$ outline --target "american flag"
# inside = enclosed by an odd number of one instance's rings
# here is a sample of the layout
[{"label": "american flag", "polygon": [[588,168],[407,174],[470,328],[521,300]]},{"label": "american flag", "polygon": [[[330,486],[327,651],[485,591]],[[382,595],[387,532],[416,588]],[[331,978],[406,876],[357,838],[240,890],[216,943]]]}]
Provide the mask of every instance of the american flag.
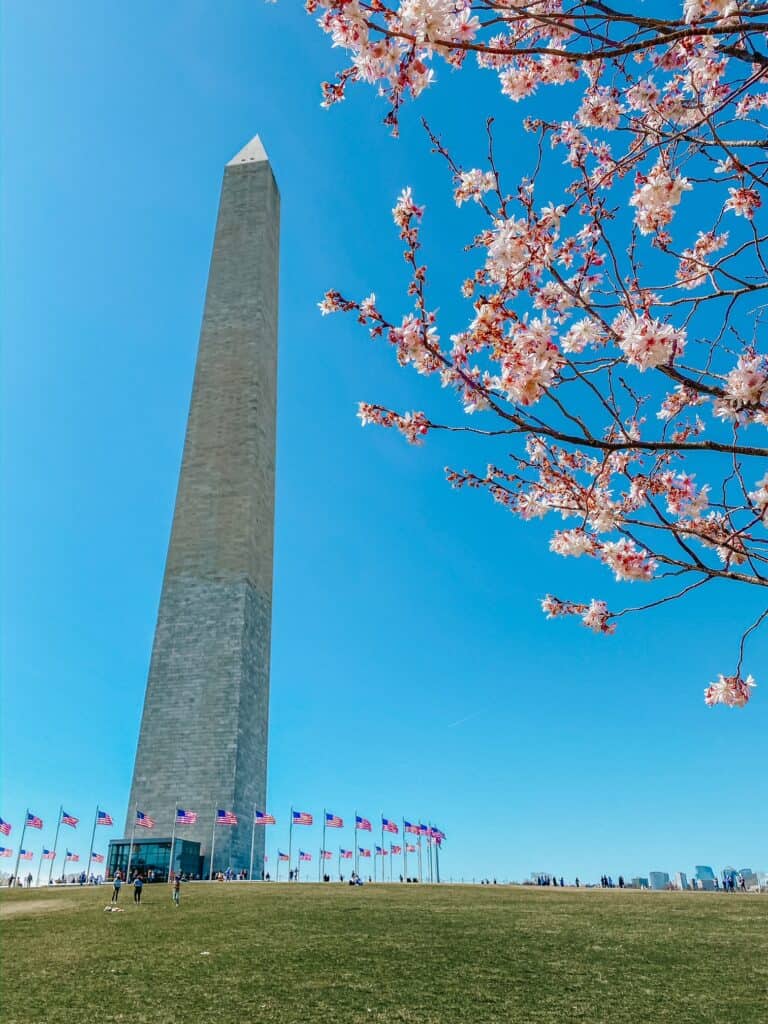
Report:
[{"label": "american flag", "polygon": [[387,850],[377,845],[375,849],[376,849],[376,855],[379,856],[386,856],[388,852]]},{"label": "american flag", "polygon": [[5,835],[9,835],[11,831],[12,826],[7,822],[4,819],[0,818],[0,833]]},{"label": "american flag", "polygon": [[408,821],[404,821],[404,832],[417,835],[419,832],[419,828],[415,825]]},{"label": "american flag", "polygon": [[29,827],[41,829],[43,828],[43,823],[42,819],[35,815],[27,811],[26,824]]},{"label": "american flag", "polygon": [[13,853],[12,849],[3,847],[0,847],[0,857],[11,857]]},{"label": "american flag", "polygon": [[396,834],[399,832],[399,828],[395,822],[383,817],[382,818],[382,830],[386,832]]},{"label": "american flag", "polygon": [[274,816],[265,812],[256,811],[254,820],[256,825],[267,825],[276,824],[276,820]]},{"label": "american flag", "polygon": [[136,815],[136,820],[135,825],[146,828],[153,828],[155,824],[154,820],[143,812],[137,810]]},{"label": "american flag", "polygon": [[355,828],[358,830],[372,831],[371,822],[367,819],[356,814],[356,823]]},{"label": "american flag", "polygon": [[417,827],[418,834],[423,835],[429,835],[429,829],[426,825],[420,824]]},{"label": "american flag", "polygon": [[292,811],[292,820],[294,825],[313,825],[313,819],[312,815],[306,812]]},{"label": "american flag", "polygon": [[391,852],[393,855],[397,855],[402,853],[402,847],[399,845],[391,845]]},{"label": "american flag", "polygon": [[299,851],[299,861],[311,861],[311,854],[303,851]]},{"label": "american flag", "polygon": [[332,855],[331,851],[328,851],[324,850],[322,851],[321,852],[321,858],[324,860],[330,860],[332,859]]},{"label": "american flag", "polygon": [[80,859],[79,855],[71,852],[67,850],[65,860],[74,862],[78,862]]},{"label": "american flag", "polygon": [[28,851],[23,849],[20,852],[20,860],[32,860],[34,855],[32,851]]},{"label": "american flag", "polygon": [[66,811],[62,810],[61,822],[76,829],[79,819],[67,813]]},{"label": "american flag", "polygon": [[327,811],[325,816],[327,827],[340,828],[344,827],[344,823],[342,818]]},{"label": "american flag", "polygon": [[237,817],[234,812],[220,809],[217,810],[216,823],[218,825],[237,825],[238,821]]},{"label": "american flag", "polygon": [[417,852],[417,846],[412,844],[407,844],[406,847],[406,852],[410,853],[414,853]]},{"label": "american flag", "polygon": [[359,848],[359,855],[364,858],[371,858],[371,853],[370,849]]},{"label": "american flag", "polygon": [[97,814],[97,819],[96,824],[98,825],[113,826],[113,820],[111,816],[106,811],[99,810]]},{"label": "american flag", "polygon": [[42,856],[42,860],[54,860],[56,855],[55,856],[55,851],[49,850],[43,847]]},{"label": "american flag", "polygon": [[281,861],[285,861],[285,862],[289,861],[289,857],[288,854],[283,853],[279,851],[278,852],[278,860]]},{"label": "american flag", "polygon": [[103,863],[105,859],[104,855],[94,852],[92,852],[91,858],[93,862],[98,863]]},{"label": "american flag", "polygon": [[196,824],[198,816],[196,812],[191,811],[181,808],[177,808],[176,815],[176,824]]},{"label": "american flag", "polygon": [[354,853],[350,850],[340,849],[340,857],[343,859],[351,859]]}]

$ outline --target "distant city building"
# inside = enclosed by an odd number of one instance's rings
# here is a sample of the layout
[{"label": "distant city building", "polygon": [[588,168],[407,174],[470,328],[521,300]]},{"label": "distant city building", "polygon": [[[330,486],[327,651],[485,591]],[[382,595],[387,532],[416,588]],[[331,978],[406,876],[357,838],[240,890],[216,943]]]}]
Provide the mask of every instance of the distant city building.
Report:
[{"label": "distant city building", "polygon": [[711,866],[697,865],[695,869],[695,878],[699,881],[714,881],[716,876]]},{"label": "distant city building", "polygon": [[738,873],[734,867],[730,866],[727,866],[722,869],[722,877],[724,880],[728,880],[732,879],[736,880]]},{"label": "distant city building", "polygon": [[716,879],[703,879],[698,881],[698,885],[702,890],[709,891],[715,891],[718,887]]},{"label": "distant city building", "polygon": [[675,875],[675,884],[678,889],[684,890],[688,888],[688,882],[686,874],[678,871]]},{"label": "distant city building", "polygon": [[630,883],[630,887],[640,889],[649,887],[649,882],[647,877],[636,876],[631,879]]},{"label": "distant city building", "polygon": [[648,877],[650,888],[653,890],[663,890],[669,885],[670,879],[668,872],[656,871],[650,871]]}]

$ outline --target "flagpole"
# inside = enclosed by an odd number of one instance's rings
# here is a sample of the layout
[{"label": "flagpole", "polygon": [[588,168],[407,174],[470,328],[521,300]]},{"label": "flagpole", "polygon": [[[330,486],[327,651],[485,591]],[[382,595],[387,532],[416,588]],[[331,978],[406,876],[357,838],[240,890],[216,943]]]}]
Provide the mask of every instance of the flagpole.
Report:
[{"label": "flagpole", "polygon": [[[381,834],[381,846],[382,854],[381,852],[382,859],[381,864],[382,868],[381,873],[381,880],[383,884],[385,880],[384,863],[384,838],[383,815],[383,810],[380,814]],[[375,873],[374,875],[374,882],[375,880]]]},{"label": "flagpole", "polygon": [[36,881],[36,888],[39,888],[40,876],[42,867],[43,853],[44,846],[42,846],[41,849],[40,859],[38,869]]},{"label": "flagpole", "polygon": [[176,802],[174,811],[171,842],[169,860],[168,881],[172,881],[172,875],[175,875],[174,868],[174,859],[175,837],[176,825],[178,814],[178,802]]},{"label": "flagpole", "polygon": [[253,881],[253,866],[254,854],[255,832],[255,827],[256,821],[255,817],[256,811],[256,805],[254,804],[252,815],[252,835],[250,853],[249,876],[249,880]]},{"label": "flagpole", "polygon": [[215,832],[217,816],[217,811],[215,808],[212,829],[212,835],[211,856],[209,870],[209,881],[213,880],[213,870],[215,847]]},{"label": "flagpole", "polygon": [[289,855],[288,853],[289,861],[288,859],[289,867],[289,882],[291,878],[292,860],[292,841],[293,819],[293,809],[292,805],[290,811],[289,834]]},{"label": "flagpole", "polygon": [[279,882],[279,877],[280,865],[281,861],[279,848],[278,847],[277,854],[276,881]]},{"label": "flagpole", "polygon": [[[51,884],[53,868],[55,863],[57,848],[57,844],[61,821],[61,816],[63,809],[63,804],[60,808],[53,849],[54,856],[51,861],[49,872],[49,885]],[[26,822],[26,816],[25,818],[25,824]]]},{"label": "flagpole", "polygon": [[435,848],[436,875],[436,880],[439,885],[440,882],[439,859],[440,843],[441,842],[437,842]]},{"label": "flagpole", "polygon": [[403,816],[402,820],[403,832],[403,858],[404,878],[408,878],[407,869],[407,842],[408,844],[407,834],[405,830],[405,820]]},{"label": "flagpole", "polygon": [[95,840],[95,832],[98,816],[98,812],[99,808],[97,803],[92,832],[92,836],[89,851],[89,856],[86,874],[86,880],[90,879],[90,870],[93,852],[92,848]]},{"label": "flagpole", "polygon": [[135,810],[133,825],[132,829],[128,861],[126,873],[126,884],[130,883],[130,870],[132,859],[135,836],[136,821],[138,816],[138,805]]},{"label": "flagpole", "polygon": [[323,822],[322,847],[320,857],[320,862],[318,866],[318,882],[322,881],[324,864],[324,854],[326,846],[326,809],[323,807]]},{"label": "flagpole", "polygon": [[341,847],[339,850],[337,860],[337,877],[341,878]]},{"label": "flagpole", "polygon": [[14,874],[14,882],[18,882],[18,870],[20,861],[21,851],[23,847],[24,838],[26,830],[29,813],[28,807],[25,812],[24,824],[22,830],[21,838],[20,838]]},{"label": "flagpole", "polygon": [[393,880],[393,870],[392,863],[393,861],[392,844],[390,840],[390,884]]},{"label": "flagpole", "polygon": [[356,876],[359,874],[359,852],[357,832],[357,813],[355,809],[354,816],[354,827],[353,831],[354,849],[354,872]]},{"label": "flagpole", "polygon": [[418,837],[418,844],[417,848],[418,862],[418,871],[419,883],[422,883],[422,834],[419,830]]},{"label": "flagpole", "polygon": [[428,824],[427,842],[428,864],[428,874],[430,885],[433,881],[432,854],[432,838],[431,833],[432,827],[430,821]]}]

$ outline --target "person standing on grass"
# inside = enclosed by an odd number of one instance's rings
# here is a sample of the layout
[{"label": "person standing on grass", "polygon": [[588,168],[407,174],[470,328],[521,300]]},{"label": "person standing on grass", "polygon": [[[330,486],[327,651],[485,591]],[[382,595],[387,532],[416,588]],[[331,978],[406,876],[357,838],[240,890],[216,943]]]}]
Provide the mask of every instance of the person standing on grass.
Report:
[{"label": "person standing on grass", "polygon": [[115,873],[113,884],[113,890],[111,899],[111,903],[117,904],[122,883],[122,877],[119,868]]},{"label": "person standing on grass", "polygon": [[135,904],[140,904],[143,887],[143,878],[141,874],[137,873],[133,881],[134,891],[134,900]]},{"label": "person standing on grass", "polygon": [[173,879],[172,886],[172,901],[177,908],[180,904],[180,878],[177,874]]}]

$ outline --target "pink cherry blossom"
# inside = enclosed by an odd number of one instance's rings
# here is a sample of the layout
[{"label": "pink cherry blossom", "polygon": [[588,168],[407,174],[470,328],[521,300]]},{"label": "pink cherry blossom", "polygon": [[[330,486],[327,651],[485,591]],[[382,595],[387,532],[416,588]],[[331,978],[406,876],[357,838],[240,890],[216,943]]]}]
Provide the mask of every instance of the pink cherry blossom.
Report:
[{"label": "pink cherry blossom", "polygon": [[[384,104],[383,121],[395,135],[413,103],[451,74],[484,75],[497,97],[498,121],[478,107],[480,90],[467,90],[467,103],[442,125],[425,125],[427,146],[445,163],[458,214],[455,294],[436,294],[454,266],[444,238],[453,227],[441,222],[440,249],[430,252],[422,230],[428,214],[405,186],[392,209],[408,277],[402,300],[351,299],[332,289],[318,303],[323,314],[350,312],[381,349],[390,348],[399,365],[432,380],[455,399],[456,416],[401,411],[362,402],[360,422],[395,428],[413,445],[440,429],[446,442],[462,431],[495,453],[490,466],[445,470],[452,488],[481,490],[515,518],[510,543],[532,519],[553,522],[542,575],[555,555],[598,562],[614,576],[607,587],[646,582],[647,603],[612,611],[605,600],[546,596],[541,605],[548,618],[574,618],[599,635],[613,633],[619,617],[664,606],[713,581],[766,594],[768,574],[768,442],[768,350],[765,343],[768,220],[763,210],[768,181],[761,142],[768,130],[764,11],[745,0],[676,0],[652,13],[558,0],[371,0],[307,0],[306,7],[341,59],[335,79],[322,85],[323,106],[341,103],[350,89],[371,87]],[[745,641],[768,615],[768,610],[741,633],[737,674],[720,676],[706,691],[706,703],[745,706],[755,682],[740,669]],[[476,121],[486,127],[480,152],[470,152]],[[427,259],[441,263],[436,279]],[[504,167],[497,153],[514,154]]]}]

